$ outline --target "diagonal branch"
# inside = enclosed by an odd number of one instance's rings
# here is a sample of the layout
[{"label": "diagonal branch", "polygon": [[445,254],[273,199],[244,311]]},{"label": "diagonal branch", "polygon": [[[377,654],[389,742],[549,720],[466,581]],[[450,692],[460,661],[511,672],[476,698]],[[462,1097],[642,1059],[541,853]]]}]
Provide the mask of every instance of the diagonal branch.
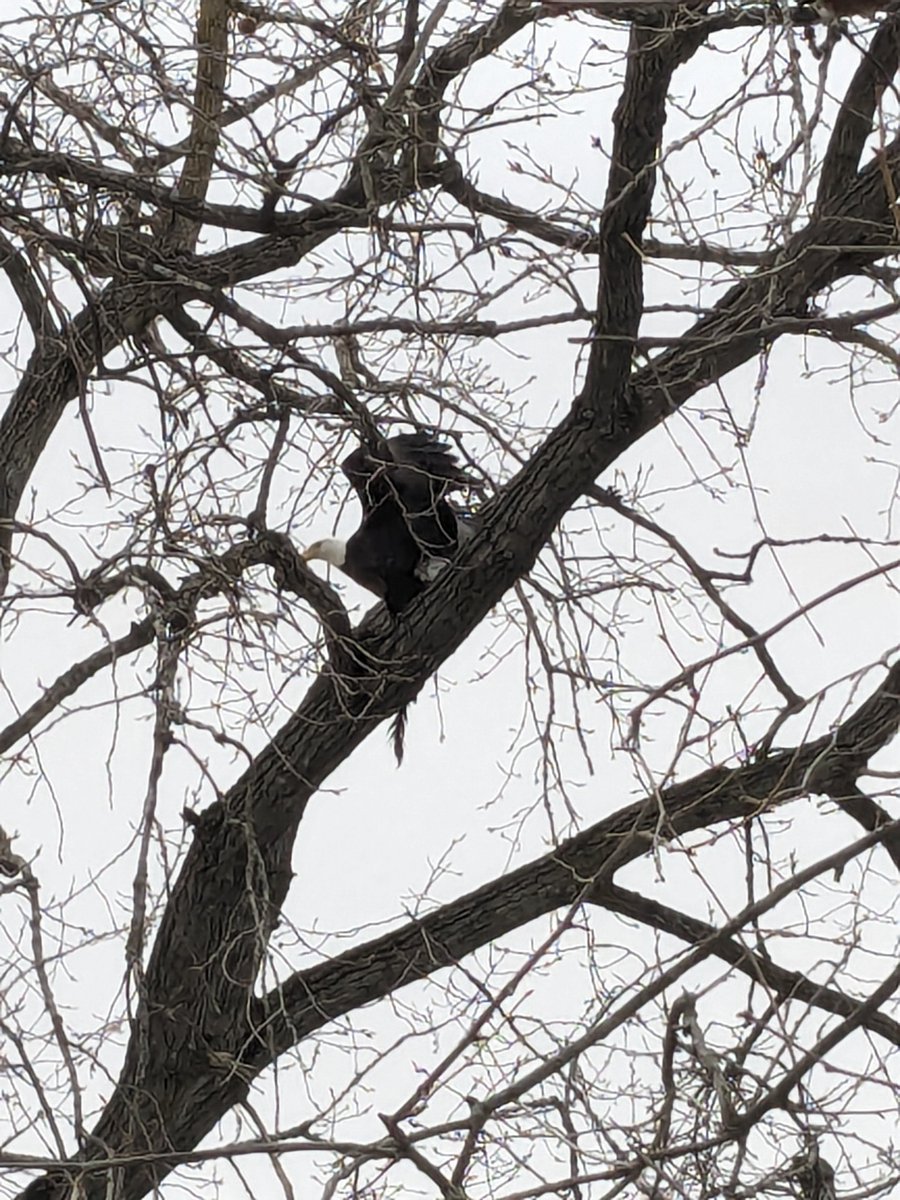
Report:
[{"label": "diagonal branch", "polygon": [[819,212],[826,212],[840,202],[848,178],[856,172],[866,142],[871,133],[873,118],[884,90],[890,85],[900,65],[900,10],[885,18],[861,59],[841,105],[822,164],[816,207]]},{"label": "diagonal branch", "polygon": [[[643,855],[659,836],[660,811],[665,812],[664,836],[675,837],[728,820],[748,818],[863,770],[869,758],[890,741],[900,726],[900,665],[896,663],[876,692],[835,730],[816,740],[737,769],[715,768],[617,812],[544,857],[407,926],[292,978],[264,1003],[254,1006],[249,1026],[238,1017],[235,1001],[246,994],[239,981],[252,978],[253,954],[248,947],[241,900],[248,841],[269,866],[268,904],[274,904],[288,884],[293,833],[318,774],[347,740],[358,741],[373,718],[364,710],[337,718],[327,693],[341,684],[330,676],[318,681],[296,715],[224,799],[201,816],[195,840],[173,892],[147,971],[148,994],[158,998],[149,1016],[151,1044],[159,1048],[136,1090],[119,1087],[95,1132],[106,1146],[122,1145],[123,1125],[145,1146],[160,1110],[173,1114],[165,1130],[169,1146],[192,1146],[245,1091],[251,1078],[292,1045],[337,1016],[454,963],[473,950],[539,916],[578,901],[607,872]],[[191,1045],[216,1046],[232,1066],[227,1071],[192,1052]],[[214,955],[227,933],[229,972],[216,970]],[[140,1195],[151,1179],[132,1179],[126,1195]],[[437,619],[434,604],[419,609],[430,629]],[[134,1046],[129,1049],[123,1078],[133,1078]],[[403,681],[392,675],[385,688],[403,690]],[[188,979],[180,964],[187,960],[196,964]],[[353,694],[345,690],[344,704],[354,704]]]},{"label": "diagonal branch", "polygon": [[706,385],[751,359],[761,346],[774,341],[776,335],[765,332],[773,317],[805,315],[810,299],[825,288],[887,254],[896,253],[898,237],[885,184],[886,171],[895,188],[900,181],[900,139],[896,140],[854,178],[845,181],[843,201],[829,213],[816,217],[789,241],[775,263],[734,285],[709,314],[698,320],[686,335],[685,344],[661,354],[633,377],[634,400],[641,413],[640,428],[647,432]]},{"label": "diagonal branch", "polygon": [[[316,788],[380,721],[407,703],[510,585],[527,570],[563,513],[619,453],[709,381],[757,352],[760,328],[773,312],[800,310],[812,292],[893,244],[882,174],[866,169],[848,191],[842,213],[825,228],[815,221],[789,245],[778,267],[733,288],[713,314],[698,323],[707,340],[663,355],[631,379],[631,350],[641,313],[640,242],[652,195],[653,173],[671,71],[699,34],[665,36],[659,31],[635,33],[641,52],[633,54],[617,116],[617,140],[601,231],[598,321],[584,391],[542,448],[486,509],[483,528],[456,563],[405,614],[402,626],[383,633],[378,617],[362,623],[351,664],[318,678],[298,710],[222,801],[200,816],[192,846],[175,883],[146,972],[146,1016],[129,1046],[121,1082],[98,1125],[97,1136],[111,1147],[191,1146],[246,1089],[246,1075],[329,1016],[331,999],[304,977],[299,995],[287,991],[286,1013],[259,1012],[267,1021],[248,1030],[243,1020],[259,959],[291,878],[290,852],[306,803]],[[659,819],[655,797],[651,808],[628,809],[527,873],[514,873],[488,893],[479,893],[414,927],[405,946],[378,944],[378,955],[354,968],[343,958],[342,996],[363,980],[355,1004],[450,963],[479,944],[571,898],[613,855],[616,865],[646,850]],[[829,771],[843,783],[898,727],[898,667],[881,690],[834,735],[735,772],[714,771],[664,793],[665,808],[673,834],[732,817],[746,816],[831,782]],[[246,270],[253,252],[245,246],[205,260],[205,279],[220,271],[232,284]],[[159,1179],[150,1168],[129,1172],[123,1196],[136,1198]],[[311,1025],[292,1019],[302,1001]],[[276,251],[292,257],[297,246],[281,244]]]},{"label": "diagonal branch", "polygon": [[[547,913],[592,895],[599,875],[606,875],[611,858],[618,868],[644,855],[658,840],[660,812],[664,813],[663,837],[675,838],[727,821],[747,819],[819,790],[832,775],[852,766],[860,774],[869,758],[890,742],[900,728],[900,661],[896,662],[878,689],[835,730],[812,742],[783,750],[759,762],[735,768],[717,767],[617,811],[546,855],[402,928],[292,977],[278,992],[271,993],[261,1012],[273,1015],[266,1028],[265,1047],[248,1048],[248,1059],[260,1066],[333,1018],[390,993],[394,988],[454,964],[479,947]],[[609,880],[604,880],[597,897],[604,902]]]},{"label": "diagonal branch", "polygon": [[50,309],[24,254],[0,230],[0,269],[5,271],[20,303],[35,339],[42,337],[53,329],[54,324]]},{"label": "diagonal branch", "polygon": [[[862,792],[852,774],[842,786],[835,781],[826,792],[838,807],[865,830],[873,831],[890,823],[890,814],[871,797]],[[900,834],[885,839],[885,847],[896,868],[900,871]]]},{"label": "diagonal branch", "polygon": [[20,740],[30,734],[45,717],[58,708],[63,701],[76,693],[81,686],[103,670],[136,651],[149,645],[155,638],[154,620],[148,616],[139,622],[134,622],[128,633],[110,642],[67,669],[26,709],[22,712],[0,732],[0,754],[5,753]]},{"label": "diagonal branch", "polygon": [[[770,957],[753,952],[749,947],[734,940],[724,940],[716,945],[714,952],[717,957],[730,964],[755,982],[762,982],[773,991],[779,1001],[799,1000],[833,1014],[846,1017],[854,1015],[859,1007],[859,1001],[836,989],[815,983],[802,973],[778,966]],[[692,945],[713,937],[717,929],[708,923],[642,895],[615,885],[607,885],[591,899],[610,911],[630,918]],[[866,1017],[862,1026],[900,1047],[900,1022],[876,1010]]]},{"label": "diagonal branch", "polygon": [[[225,923],[230,913],[211,906],[234,904],[236,874],[246,869],[247,806],[248,787],[263,799],[287,765],[289,748],[280,734],[268,768],[277,778],[267,780],[256,763],[225,799],[231,816],[224,820],[209,810],[201,816],[186,869],[178,880],[147,972],[155,990],[168,974],[167,1011],[149,1014],[155,1056],[135,1093],[119,1087],[97,1130],[97,1157],[114,1148],[127,1155],[145,1149],[159,1111],[172,1112],[167,1141],[155,1141],[161,1152],[193,1145],[247,1092],[250,1081],[283,1052],[335,1018],[460,961],[467,954],[537,917],[588,899],[626,903],[628,894],[612,886],[608,870],[639,858],[658,842],[660,811],[665,814],[664,836],[677,837],[726,821],[749,819],[811,792],[826,789],[830,780],[852,770],[862,773],[869,759],[892,740],[900,726],[900,661],[871,696],[832,731],[813,742],[786,749],[762,761],[735,768],[717,767],[618,811],[544,856],[412,923],[291,977],[261,1001],[251,1001],[250,1019],[220,1010],[233,979],[209,971],[197,936],[201,922]],[[170,1169],[170,1164],[139,1160],[128,1166],[122,1197],[137,1197]],[[828,993],[820,1006],[892,1037],[896,1030],[878,1019],[873,1005],[846,1013],[843,998]],[[173,909],[184,926],[195,920],[193,939],[168,947]],[[202,1012],[188,1010],[190,972],[203,975]],[[732,960],[728,925],[706,947]],[[689,941],[706,932],[688,919],[673,932]],[[773,987],[787,987],[791,975],[766,964]],[[877,831],[850,849],[855,852],[895,833]],[[86,1196],[104,1195],[99,1179],[85,1178]],[[273,829],[256,813],[256,831],[272,837]],[[229,956],[230,970],[240,963]]]},{"label": "diagonal branch", "polygon": [[852,1013],[848,1014],[843,1021],[822,1037],[787,1070],[776,1085],[754,1105],[735,1119],[732,1129],[736,1134],[751,1129],[765,1114],[775,1108],[784,1107],[792,1091],[815,1066],[827,1060],[829,1053],[855,1029],[866,1024],[877,1012],[881,1004],[892,996],[900,987],[900,963],[865,1000],[857,1003]]},{"label": "diagonal branch", "polygon": [[[900,182],[897,145],[886,151],[882,162],[868,165],[855,180],[844,179],[843,200],[828,219],[818,218],[792,240],[775,268],[765,269],[731,289],[713,311],[689,332],[705,345],[682,346],[660,356],[633,378],[633,403],[641,413],[639,427],[623,439],[614,438],[594,451],[593,478],[606,468],[635,437],[653,427],[707,384],[750,359],[758,350],[764,313],[779,310],[802,315],[807,299],[827,285],[893,250],[897,241],[884,186],[886,169],[896,187]],[[130,329],[139,328],[181,299],[173,289],[174,281],[190,282],[180,270],[164,272],[162,261],[154,265],[165,284],[112,283],[98,300],[71,322],[66,339],[36,350],[0,424],[0,592],[5,584],[11,529],[5,520],[15,515],[20,498],[47,439],[84,379],[102,356],[122,341]],[[312,206],[297,222],[293,236],[264,237],[191,263],[190,289],[231,285],[258,275],[262,261],[270,271],[291,267],[340,229],[369,220],[364,205],[359,212],[348,211],[344,200]],[[135,271],[148,268],[146,257],[135,259]],[[579,418],[586,425],[593,422],[587,410]]]},{"label": "diagonal branch", "polygon": [[[75,317],[54,344],[37,347],[0,421],[0,594],[4,593],[9,572],[12,525],[22,494],[52,431],[97,364],[129,335],[142,330],[152,320],[207,289],[225,287],[296,265],[314,248],[342,229],[369,225],[370,205],[412,194],[430,183],[425,159],[437,150],[439,115],[444,93],[455,77],[536,18],[538,11],[512,1],[491,18],[442,45],[424,65],[416,90],[415,113],[429,113],[405,152],[413,164],[398,194],[395,172],[385,170],[372,195],[363,186],[359,158],[369,150],[361,146],[351,177],[328,202],[317,202],[293,219],[292,233],[271,235],[198,259],[184,253],[195,242],[196,222],[193,215],[176,215],[170,229],[171,243],[161,248],[140,237],[126,253],[115,237],[103,264],[115,278],[100,296]],[[193,165],[182,170],[182,190],[187,192],[185,203],[196,203],[205,194],[213,147],[217,145],[223,120],[214,120],[210,114],[221,111],[227,29],[226,0],[203,0],[198,29],[200,49],[194,131],[186,149]]]},{"label": "diagonal branch", "polygon": [[245,570],[264,563],[273,569],[277,585],[306,602],[320,620],[333,658],[345,652],[350,634],[349,619],[339,597],[329,585],[307,568],[286,536],[264,529],[252,540],[237,543],[222,554],[208,559],[175,590],[157,573],[135,567],[114,577],[89,577],[76,583],[75,603],[84,612],[142,578],[156,589],[162,599],[158,611],[133,624],[128,633],[114,640],[64,671],[30,706],[0,732],[0,755],[7,752],[91,678],[126,656],[153,643],[161,628],[182,634],[191,623],[198,603],[231,588]]},{"label": "diagonal branch", "polygon": [[766,643],[766,638],[729,605],[720,591],[714,585],[711,572],[701,566],[682,542],[667,530],[624,503],[618,496],[605,493],[595,487],[588,490],[588,494],[624,517],[638,527],[645,529],[664,542],[677,553],[689,570],[700,587],[731,626],[743,634],[747,645],[752,647],[765,673],[786,702],[786,712],[794,712],[803,707],[804,701],[785,679],[773,659]]}]

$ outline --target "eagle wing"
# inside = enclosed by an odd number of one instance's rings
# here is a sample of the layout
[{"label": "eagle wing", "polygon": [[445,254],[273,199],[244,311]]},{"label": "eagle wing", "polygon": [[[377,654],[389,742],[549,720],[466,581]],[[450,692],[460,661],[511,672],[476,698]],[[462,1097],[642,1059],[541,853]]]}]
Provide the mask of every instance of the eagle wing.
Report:
[{"label": "eagle wing", "polygon": [[360,444],[342,463],[342,471],[360,498],[365,516],[382,503],[392,502],[398,505],[405,514],[418,515],[435,512],[440,501],[451,491],[473,485],[474,481],[459,468],[456,457],[445,443],[440,442],[427,432],[417,432],[397,435],[385,441],[381,451]]}]

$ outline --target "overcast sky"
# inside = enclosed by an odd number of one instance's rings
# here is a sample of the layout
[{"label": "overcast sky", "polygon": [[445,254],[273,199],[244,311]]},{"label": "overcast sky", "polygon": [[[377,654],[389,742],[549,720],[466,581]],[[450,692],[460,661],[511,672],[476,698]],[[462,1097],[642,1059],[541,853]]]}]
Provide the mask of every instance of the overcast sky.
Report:
[{"label": "overcast sky", "polygon": [[[557,667],[578,665],[576,628],[590,673],[604,684],[579,686],[577,712],[564,674],[556,675],[551,755],[545,749],[548,682],[519,597],[511,592],[423,691],[410,714],[405,764],[396,769],[385,731],[375,731],[310,803],[294,857],[295,878],[263,983],[337,952],[486,882],[661,784],[740,757],[768,728],[778,700],[747,649],[699,672],[699,708],[687,726],[684,690],[647,708],[638,748],[624,746],[630,716],[652,688],[736,641],[666,546],[609,510],[587,505],[572,512],[533,572],[540,589],[558,591],[560,555],[574,578],[611,586],[558,618],[527,581],[522,588]],[[878,563],[899,559],[897,368],[856,347],[796,336],[707,391],[623,456],[605,483],[666,528],[705,566],[737,571],[755,540],[855,536],[894,545],[804,544],[761,555],[751,583],[727,589],[730,603],[762,630]],[[94,1114],[112,1090],[126,1036],[123,950],[150,754],[152,653],[146,650],[87,685],[2,767],[2,822],[39,879],[53,990],[79,1056],[85,1111]],[[624,34],[584,16],[545,22],[472,70],[461,95],[471,111],[516,88],[459,154],[480,188],[538,209],[570,191],[569,217],[585,220],[601,205]],[[784,195],[763,186],[747,201],[748,177],[784,151],[799,125],[779,35],[748,31],[721,36],[677,77],[651,236],[765,248],[777,244]],[[232,442],[246,456],[188,446],[235,412],[240,396],[213,386],[189,428],[162,445],[157,402],[145,372],[141,386],[119,379],[89,387],[90,419],[114,488],[111,499],[91,481],[91,455],[75,404],[58,428],[33,480],[25,515],[67,547],[82,569],[126,543],[146,495],[145,466],[184,470],[183,495],[206,487],[205,508],[227,521],[249,513],[272,429],[250,427]],[[326,1028],[253,1088],[250,1100],[270,1130],[306,1121],[333,1104],[320,1135],[367,1141],[384,1135],[376,1113],[394,1111],[477,1012],[470,975],[496,989],[555,923],[547,919],[426,983]],[[466,453],[502,485],[579,389],[589,324],[572,322],[454,347],[434,370],[456,412],[421,399],[417,418],[454,429]],[[251,591],[242,620],[228,619],[226,603],[209,603],[217,621],[179,679],[178,694],[190,717],[258,752],[303,696],[321,662],[315,623],[297,600]],[[422,1123],[460,1114],[464,1095],[497,1087],[534,1054],[579,1029],[606,996],[635,983],[677,947],[600,910],[585,911],[513,1001],[524,1043],[503,1032],[442,1089]],[[828,689],[778,733],[783,746],[824,731],[880,682],[876,664],[899,643],[897,572],[848,589],[788,624],[769,644],[783,674],[803,697]],[[825,977],[852,940],[853,972],[868,988],[885,976],[896,950],[896,888],[877,850],[837,880],[822,881],[779,910],[769,947],[777,962]],[[134,591],[82,619],[35,571],[21,571],[18,587],[35,594],[2,613],[0,728],[65,669],[137,619]],[[479,315],[502,321],[594,303],[593,262],[560,251],[530,265],[485,249],[454,265],[448,239],[425,240],[422,272],[447,273],[426,296],[433,316],[473,279],[499,294]],[[238,298],[275,325],[329,321],[405,310],[401,285],[367,283],[364,259],[378,250],[377,235],[362,233],[322,248],[278,289],[243,289]],[[274,484],[270,520],[300,544],[354,528],[359,513],[336,466],[354,438],[335,421],[298,422]],[[733,835],[660,850],[624,871],[620,882],[717,922],[748,901],[742,839]],[[158,903],[190,840],[180,810],[204,808],[245,769],[246,755],[199,728],[178,728],[192,752],[173,747],[166,759],[150,877]],[[11,894],[2,898],[5,1013],[33,1039],[36,1068],[64,1107],[67,1085],[28,964],[27,904]],[[647,335],[674,336],[692,323],[692,308],[718,300],[736,271],[656,259],[646,268]],[[830,852],[858,830],[814,799],[783,809],[768,827],[774,873]],[[638,1081],[656,1078],[656,1059],[631,1030],[589,1059],[590,1070],[612,1072],[606,1118],[627,1119]],[[53,1141],[11,1094],[29,1089],[10,1075],[0,1126],[4,1150],[53,1155]],[[231,73],[232,94],[245,94],[285,70],[276,32],[265,25]],[[0,385],[11,392],[28,353],[14,294],[4,281]],[[849,1121],[862,1166],[884,1138],[888,1091],[877,1084]],[[730,984],[711,989],[700,1008],[713,1040],[730,1041],[747,991]],[[816,154],[860,48],[842,44],[823,80],[824,130],[813,139]],[[284,1158],[298,1197],[319,1194],[326,1155]],[[173,8],[162,30],[175,75],[193,64],[188,27]],[[305,143],[329,104],[326,90],[277,142],[283,159]],[[807,113],[815,109],[819,65],[797,35],[798,70]],[[859,283],[835,290],[828,313],[880,303],[883,296]],[[403,352],[371,349],[373,370],[392,379],[404,371]],[[255,1194],[280,1186],[265,1163],[241,1164]],[[332,571],[331,580],[359,617],[372,598]],[[35,26],[6,19],[6,54],[14,59]],[[229,1166],[218,1167],[221,1198],[247,1194]],[[254,1135],[253,1125],[231,1119],[208,1143]],[[214,1175],[207,1164],[179,1174],[193,1195]],[[67,71],[57,58],[53,76],[60,86],[93,69],[89,61]],[[156,131],[166,143],[184,132],[181,109]],[[302,184],[313,195],[333,186],[324,167]],[[708,964],[690,978],[699,989],[726,972]],[[30,544],[29,562],[60,567],[51,551]],[[210,198],[233,202],[235,182],[221,179]],[[253,143],[246,121],[229,131],[236,147]],[[728,137],[706,127],[724,104]],[[299,346],[335,367],[330,349],[311,343]],[[889,808],[891,781],[875,780],[872,789]],[[350,257],[356,281],[331,287]],[[881,770],[900,767],[896,749],[879,759]],[[215,250],[219,232],[207,230],[200,251]],[[174,350],[184,345],[164,324],[159,332]],[[413,1171],[394,1180],[423,1189]],[[533,1183],[527,1172],[501,1194]],[[311,383],[287,367],[284,382]],[[577,72],[579,92],[562,98]]]}]

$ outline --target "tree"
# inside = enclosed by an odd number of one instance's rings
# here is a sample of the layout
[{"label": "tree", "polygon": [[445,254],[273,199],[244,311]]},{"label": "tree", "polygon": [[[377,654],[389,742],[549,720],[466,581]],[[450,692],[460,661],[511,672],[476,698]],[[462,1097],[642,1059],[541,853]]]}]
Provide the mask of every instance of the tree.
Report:
[{"label": "tree", "polygon": [[[896,479],[900,12],[849,25],[776,5],[330,0],[302,8],[201,0],[196,14],[158,0],[70,5],[54,0],[4,15],[1,255],[10,314],[3,335],[9,395],[0,425],[0,552],[4,670],[4,1155],[10,1194],[137,1197],[225,1177],[333,1196],[706,1196],[886,1194],[897,1185],[895,881],[900,855],[890,744],[898,728]],[[359,593],[304,566],[297,540],[354,520],[337,465],[349,446],[401,428],[440,428],[484,481],[478,536],[396,622],[378,606],[358,621]],[[370,735],[416,698],[401,773]],[[343,763],[357,797],[360,838],[331,788]],[[339,895],[354,931],[349,945],[322,914],[326,894]],[[388,899],[356,884],[359,867],[382,879]],[[437,732],[443,704],[451,714],[445,754]]]}]

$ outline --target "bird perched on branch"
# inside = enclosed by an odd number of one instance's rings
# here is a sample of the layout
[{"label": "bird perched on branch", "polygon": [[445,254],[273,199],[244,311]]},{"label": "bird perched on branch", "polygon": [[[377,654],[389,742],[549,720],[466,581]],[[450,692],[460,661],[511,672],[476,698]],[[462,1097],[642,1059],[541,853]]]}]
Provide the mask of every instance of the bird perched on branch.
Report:
[{"label": "bird perched on branch", "polygon": [[361,527],[345,542],[331,537],[317,541],[301,554],[304,561],[323,560],[340,569],[353,580],[384,600],[392,615],[401,612],[453,558],[461,544],[475,532],[472,525],[446,500],[450,492],[475,486],[477,482],[460,469],[448,446],[427,432],[401,434],[380,442],[377,448],[363,443],[344,460],[340,467],[361,500],[363,515]]}]

